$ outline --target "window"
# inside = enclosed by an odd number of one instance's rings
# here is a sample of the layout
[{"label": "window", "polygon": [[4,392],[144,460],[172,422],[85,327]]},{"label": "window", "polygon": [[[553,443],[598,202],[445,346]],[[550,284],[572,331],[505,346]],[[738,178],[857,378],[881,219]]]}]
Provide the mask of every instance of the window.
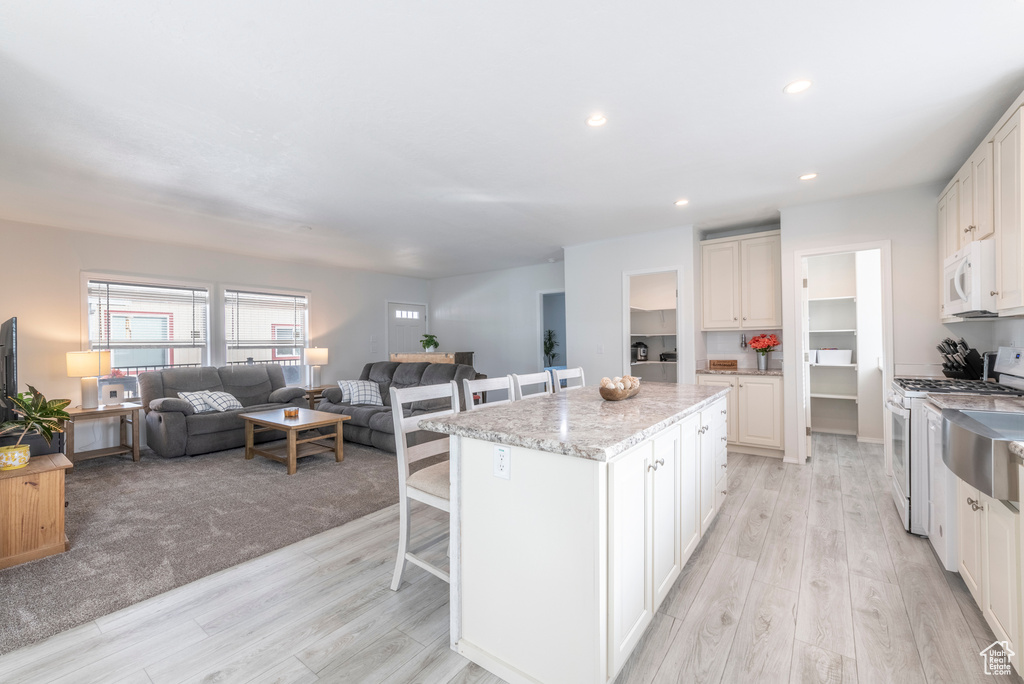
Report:
[{"label": "window", "polygon": [[184,287],[110,281],[88,280],[87,287],[88,328],[90,350],[111,350],[111,363],[114,376],[133,376],[142,371],[171,366],[202,365],[206,359],[207,337],[208,293],[204,288]]},{"label": "window", "polygon": [[301,365],[303,347],[307,346],[307,316],[308,304],[306,296],[227,290],[225,294],[225,329],[228,363],[256,363],[272,361],[288,365]]},{"label": "window", "polygon": [[395,317],[399,319],[419,319],[419,311],[395,310]]}]

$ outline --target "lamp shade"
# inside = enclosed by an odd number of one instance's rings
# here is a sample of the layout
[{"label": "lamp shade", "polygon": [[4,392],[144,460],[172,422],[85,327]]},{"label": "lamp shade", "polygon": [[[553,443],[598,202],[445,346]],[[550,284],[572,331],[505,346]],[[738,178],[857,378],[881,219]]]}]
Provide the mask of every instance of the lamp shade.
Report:
[{"label": "lamp shade", "polygon": [[70,352],[66,354],[67,377],[90,377],[106,375],[111,372],[111,353],[108,349],[103,351],[90,351]]},{"label": "lamp shade", "polygon": [[307,365],[326,365],[328,362],[328,348],[323,348],[316,347],[312,348],[304,348],[304,363]]}]

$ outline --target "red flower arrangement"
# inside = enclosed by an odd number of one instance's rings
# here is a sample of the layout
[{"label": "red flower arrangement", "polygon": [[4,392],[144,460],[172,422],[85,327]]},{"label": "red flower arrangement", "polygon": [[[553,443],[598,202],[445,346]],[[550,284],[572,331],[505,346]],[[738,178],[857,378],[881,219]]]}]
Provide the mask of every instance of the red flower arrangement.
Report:
[{"label": "red flower arrangement", "polygon": [[752,338],[749,343],[750,347],[756,350],[759,354],[766,355],[774,350],[779,345],[779,341],[776,335],[761,334]]}]

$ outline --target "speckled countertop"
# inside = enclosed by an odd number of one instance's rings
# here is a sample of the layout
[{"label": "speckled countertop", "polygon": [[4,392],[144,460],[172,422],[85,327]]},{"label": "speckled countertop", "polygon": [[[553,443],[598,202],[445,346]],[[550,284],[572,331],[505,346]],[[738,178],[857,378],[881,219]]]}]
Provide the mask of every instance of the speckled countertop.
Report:
[{"label": "speckled countertop", "polygon": [[421,421],[419,427],[425,430],[601,461],[606,461],[726,395],[728,388],[648,382],[643,384],[635,397],[618,402],[602,400],[597,387],[590,386],[537,399],[532,399]]},{"label": "speckled countertop", "polygon": [[700,369],[696,370],[696,374],[718,375],[740,375],[763,376],[783,376],[783,369],[770,369],[763,371],[755,369],[748,369],[740,368],[735,370],[711,369]]},{"label": "speckled countertop", "polygon": [[[928,400],[941,409],[946,409],[1024,413],[1024,398],[1016,398],[959,394],[937,393],[927,395]],[[1010,442],[1009,451],[1024,462],[1024,442]]]}]

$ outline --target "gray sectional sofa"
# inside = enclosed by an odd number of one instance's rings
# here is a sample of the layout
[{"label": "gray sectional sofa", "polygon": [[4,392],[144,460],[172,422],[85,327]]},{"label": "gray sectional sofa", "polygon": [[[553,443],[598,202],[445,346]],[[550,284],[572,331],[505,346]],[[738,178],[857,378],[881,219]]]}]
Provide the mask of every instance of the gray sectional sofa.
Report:
[{"label": "gray sectional sofa", "polygon": [[[394,453],[396,449],[392,408],[390,404],[390,387],[403,388],[447,383],[454,379],[459,387],[461,409],[465,409],[462,379],[476,379],[476,372],[472,366],[456,364],[378,362],[366,364],[358,379],[375,381],[379,386],[384,406],[366,406],[343,403],[341,389],[336,387],[324,391],[318,410],[348,415],[352,418],[343,424],[344,440],[374,447]],[[432,402],[417,402],[404,412],[408,415],[430,413]]]},{"label": "gray sectional sofa", "polygon": [[[276,364],[215,367],[176,368],[139,374],[140,391],[145,414],[148,446],[162,457],[189,456],[243,446],[245,442],[244,423],[239,414],[289,406],[308,407],[304,389],[297,387],[287,387],[281,366]],[[178,392],[192,392],[202,390],[222,391],[232,394],[242,405],[244,409],[221,412],[196,413],[191,404],[178,396]],[[269,441],[283,438],[283,433],[270,431],[256,435],[256,442]]]}]

